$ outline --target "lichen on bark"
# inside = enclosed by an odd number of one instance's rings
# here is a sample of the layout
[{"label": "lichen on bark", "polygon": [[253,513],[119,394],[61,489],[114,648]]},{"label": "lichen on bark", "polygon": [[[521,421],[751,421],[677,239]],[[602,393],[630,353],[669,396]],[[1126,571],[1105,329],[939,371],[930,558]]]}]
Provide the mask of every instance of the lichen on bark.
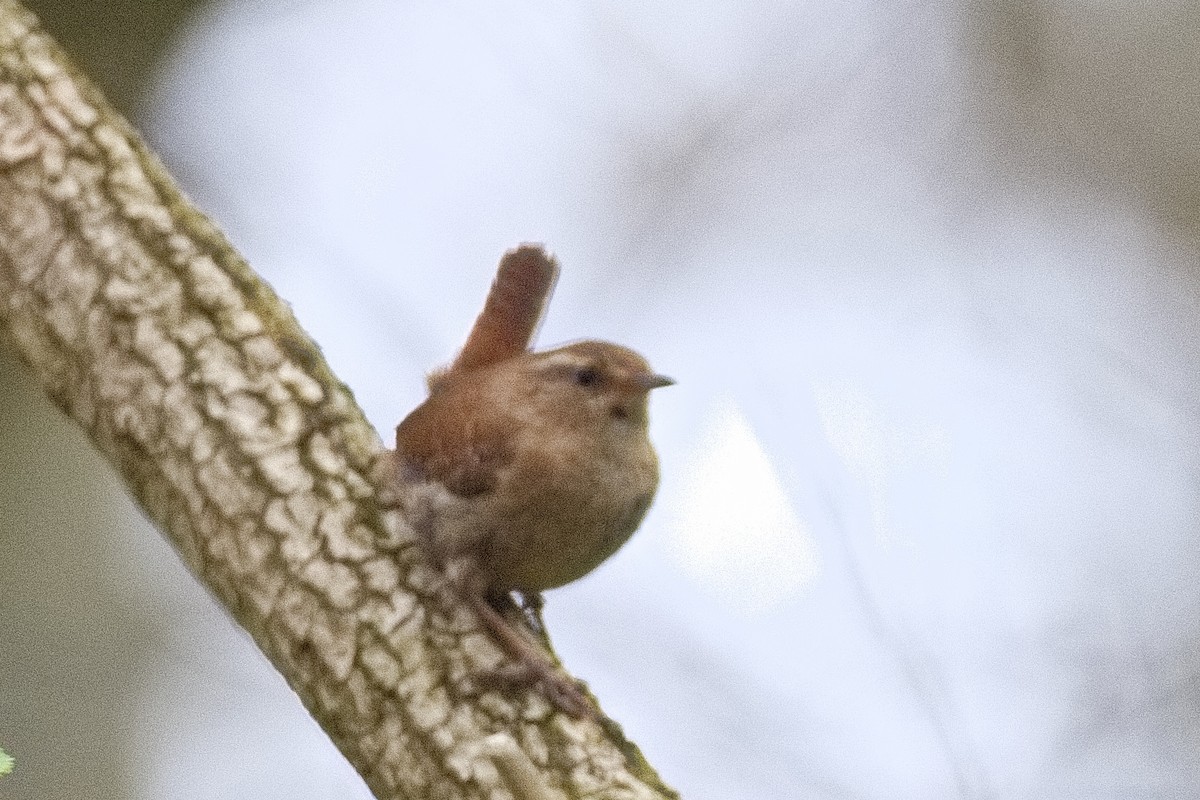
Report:
[{"label": "lichen on bark", "polygon": [[79,423],[195,573],[253,637],[379,798],[656,798],[673,796],[614,725],[567,719],[534,693],[500,693],[479,685],[471,676],[502,658],[467,611],[439,590],[441,577],[424,560],[388,488],[382,442],[288,309],[181,193],[134,132],[74,68],[28,12],[10,0],[0,0],[0,327],[59,407]]}]

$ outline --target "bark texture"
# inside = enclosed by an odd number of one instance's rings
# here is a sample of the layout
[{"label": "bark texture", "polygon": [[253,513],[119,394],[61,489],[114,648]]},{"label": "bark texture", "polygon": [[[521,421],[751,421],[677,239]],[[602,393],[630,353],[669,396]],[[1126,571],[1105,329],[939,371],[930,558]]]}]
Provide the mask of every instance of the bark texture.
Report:
[{"label": "bark texture", "polygon": [[70,64],[29,13],[10,0],[0,0],[0,325],[56,403],[82,426],[196,574],[254,638],[379,798],[673,798],[615,725],[567,719],[534,693],[500,693],[479,685],[473,678],[502,657],[468,612],[439,590],[440,576],[427,566],[388,490],[381,441],[285,306],[180,192],[135,134]]}]

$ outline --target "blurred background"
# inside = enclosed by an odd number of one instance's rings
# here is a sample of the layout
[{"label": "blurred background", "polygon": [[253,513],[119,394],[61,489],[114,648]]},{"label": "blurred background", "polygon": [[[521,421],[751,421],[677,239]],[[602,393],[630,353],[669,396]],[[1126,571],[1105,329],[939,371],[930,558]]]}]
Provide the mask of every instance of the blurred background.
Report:
[{"label": "blurred background", "polygon": [[[395,423],[423,397],[423,372],[451,358],[478,311],[500,253],[521,241],[546,241],[564,267],[540,343],[606,337],[638,349],[679,385],[655,395],[651,413],[665,473],[659,500],[633,542],[592,576],[548,596],[547,616],[559,653],[685,798],[1115,799],[1191,797],[1200,783],[1200,460],[1200,179],[1200,5],[1006,0],[994,2],[602,3],[260,0],[77,3],[42,0],[30,5],[155,146],[183,185],[293,308],[388,442]],[[3,353],[0,383],[0,744],[18,759],[3,798],[366,798],[369,794],[260,654],[200,589],[83,441]]]}]

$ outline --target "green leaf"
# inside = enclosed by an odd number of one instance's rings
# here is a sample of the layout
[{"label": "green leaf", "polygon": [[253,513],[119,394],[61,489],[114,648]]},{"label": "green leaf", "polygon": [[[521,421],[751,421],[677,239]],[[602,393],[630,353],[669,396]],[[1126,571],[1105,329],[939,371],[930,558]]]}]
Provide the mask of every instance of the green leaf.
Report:
[{"label": "green leaf", "polygon": [[12,771],[14,764],[14,760],[2,749],[0,749],[0,778],[8,774]]}]

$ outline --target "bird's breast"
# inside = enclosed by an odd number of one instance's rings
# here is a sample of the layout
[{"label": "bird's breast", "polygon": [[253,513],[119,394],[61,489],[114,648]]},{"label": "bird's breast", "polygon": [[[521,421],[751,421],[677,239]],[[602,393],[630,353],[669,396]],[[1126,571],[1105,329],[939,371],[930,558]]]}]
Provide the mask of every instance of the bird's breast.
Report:
[{"label": "bird's breast", "polygon": [[584,576],[617,551],[634,533],[652,502],[658,483],[658,459],[645,437],[626,446],[602,449],[566,446],[556,451],[543,447],[522,452],[503,476],[503,483],[495,494],[490,553],[491,568],[498,588],[536,591],[558,587]]}]

